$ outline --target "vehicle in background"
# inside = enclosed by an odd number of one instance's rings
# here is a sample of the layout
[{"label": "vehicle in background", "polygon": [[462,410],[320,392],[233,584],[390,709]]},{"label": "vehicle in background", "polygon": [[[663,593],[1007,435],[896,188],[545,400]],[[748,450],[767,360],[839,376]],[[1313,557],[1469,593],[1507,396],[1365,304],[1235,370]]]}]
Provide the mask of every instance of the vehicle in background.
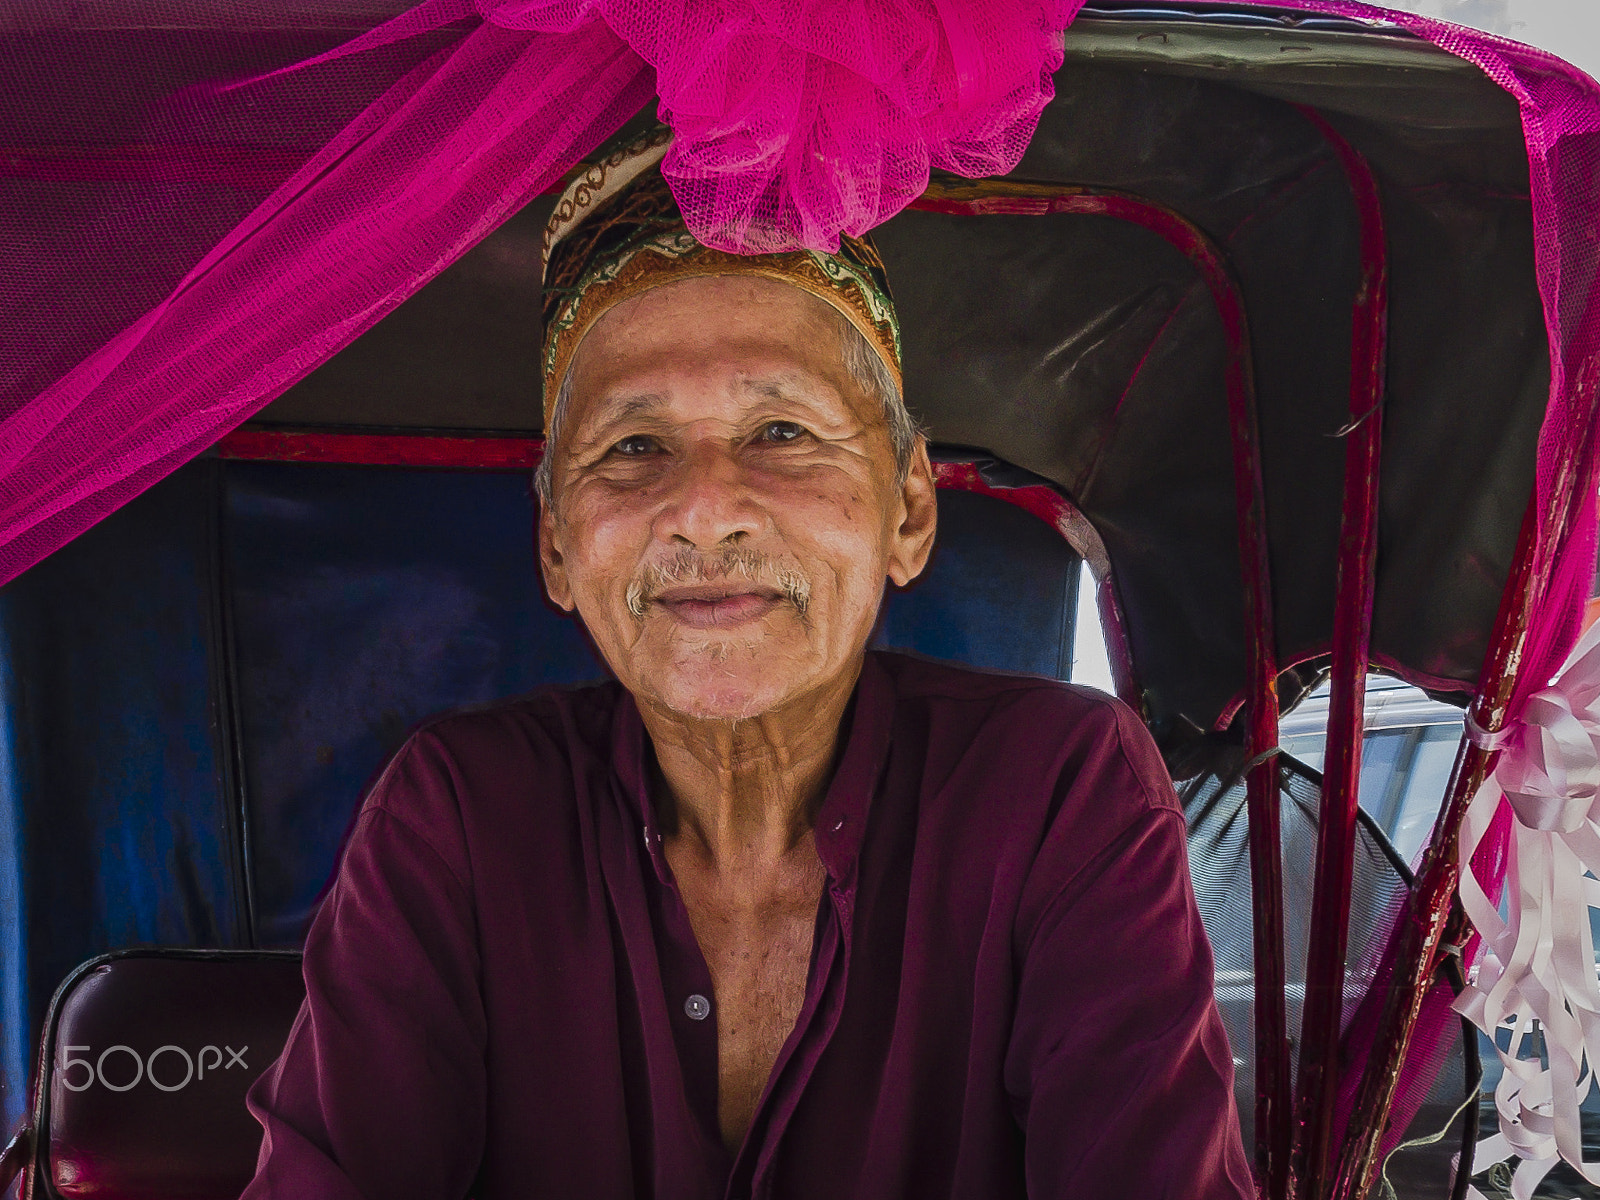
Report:
[{"label": "vehicle in background", "polygon": [[[1366,735],[1362,754],[1360,802],[1400,856],[1413,869],[1436,819],[1462,732],[1462,710],[1389,676],[1372,675],[1367,680],[1365,711]],[[1330,688],[1325,681],[1281,720],[1279,741],[1284,751],[1321,772],[1324,759]]]}]

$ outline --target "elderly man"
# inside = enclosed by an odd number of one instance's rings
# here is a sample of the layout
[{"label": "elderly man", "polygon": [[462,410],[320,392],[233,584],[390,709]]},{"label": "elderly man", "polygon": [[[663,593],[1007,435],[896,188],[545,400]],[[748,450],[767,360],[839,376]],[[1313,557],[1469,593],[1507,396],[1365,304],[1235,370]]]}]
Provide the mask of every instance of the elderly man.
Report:
[{"label": "elderly man", "polygon": [[539,546],[549,595],[580,615],[617,680],[436,720],[412,737],[366,800],[305,950],[306,1001],[281,1058],[250,1093],[266,1134],[250,1200],[803,1197],[1234,1198],[1252,1194],[1232,1101],[1232,1061],[1212,995],[1212,963],[1188,881],[1182,818],[1158,755],[1137,718],[1108,697],[1048,681],[980,673],[866,650],[885,586],[916,578],[935,538],[935,495],[927,452],[901,404],[896,319],[871,246],[848,238],[840,254],[722,255],[689,237],[657,169],[665,140],[658,134],[593,170],[560,202],[547,239],[546,430]]}]

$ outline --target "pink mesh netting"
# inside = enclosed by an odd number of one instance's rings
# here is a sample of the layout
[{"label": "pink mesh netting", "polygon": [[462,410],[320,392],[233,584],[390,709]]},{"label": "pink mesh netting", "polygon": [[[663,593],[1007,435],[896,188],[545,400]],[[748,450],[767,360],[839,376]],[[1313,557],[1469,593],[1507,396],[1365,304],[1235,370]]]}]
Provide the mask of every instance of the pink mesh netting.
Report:
[{"label": "pink mesh netting", "polygon": [[[51,55],[47,37],[10,50],[0,143],[55,148],[0,162],[0,584],[18,574],[207,447],[377,321],[499,223],[543,191],[655,94],[679,136],[665,169],[697,234],[723,249],[827,248],[890,217],[924,188],[930,166],[979,177],[1014,167],[1052,90],[1062,29],[1083,0],[655,0],[431,0],[348,47],[353,30],[331,21],[315,46],[262,35],[241,56],[219,39],[202,72],[165,88],[137,36],[85,37]],[[1482,33],[1345,0],[1274,0],[1275,6],[1398,23],[1481,67],[1521,104],[1531,172],[1537,268],[1551,346],[1551,400],[1539,445],[1538,496],[1546,502],[1573,471],[1584,506],[1542,562],[1543,592],[1519,679],[1519,699],[1547,679],[1573,643],[1595,564],[1595,455],[1588,441],[1600,378],[1600,243],[1593,237],[1600,194],[1600,87],[1553,56]],[[1401,1116],[1416,1111],[1454,1019],[1438,996],[1425,1015],[1401,1097]],[[167,3],[192,14],[179,0],[129,0],[156,28]],[[182,87],[204,76],[247,81],[231,88]],[[1500,869],[1498,851],[1484,860],[1486,881]],[[316,66],[277,72],[326,51]]]},{"label": "pink mesh netting", "polygon": [[918,0],[855,0],[849,3],[705,3],[673,0],[648,7],[610,2],[601,5],[610,26],[656,69],[663,117],[678,134],[662,168],[699,240],[729,251],[776,251],[800,245],[836,251],[840,232],[861,235],[901,210],[926,188],[930,166],[974,178],[1007,172],[1018,162],[1053,91],[1053,75],[1063,61],[1060,34],[1083,0],[1026,4],[1011,0],[931,4]]},{"label": "pink mesh netting", "polygon": [[[836,247],[839,231],[865,232],[924,190],[931,165],[976,176],[1009,171],[1027,144],[1061,61],[1059,34],[1082,0],[962,0],[846,0],[623,3],[607,0],[432,0],[359,40],[292,72],[245,70],[242,84],[181,90],[115,136],[143,144],[139,156],[28,158],[0,208],[0,244],[17,247],[0,269],[0,583],[12,577],[195,455],[358,335],[568,169],[659,91],[663,113],[680,132],[667,168],[696,232],[724,248]],[[94,101],[114,109],[135,66],[116,61],[74,66]],[[25,110],[10,115],[35,145],[74,140],[84,114],[62,114],[66,137],[51,138],[52,112]],[[189,148],[233,140],[253,145],[229,171]],[[262,155],[263,128],[283,142]]]}]

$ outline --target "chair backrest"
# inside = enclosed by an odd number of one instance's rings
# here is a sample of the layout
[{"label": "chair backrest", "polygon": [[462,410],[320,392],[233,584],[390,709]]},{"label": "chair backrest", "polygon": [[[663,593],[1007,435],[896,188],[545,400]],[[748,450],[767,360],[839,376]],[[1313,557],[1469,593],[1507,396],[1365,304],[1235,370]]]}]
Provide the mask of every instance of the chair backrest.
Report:
[{"label": "chair backrest", "polygon": [[262,1131],[245,1106],[245,1090],[281,1051],[304,994],[297,952],[164,950],[125,950],[89,960],[72,973],[57,991],[48,1014],[35,1083],[34,1160],[27,1175],[28,1200],[91,1197],[104,1200],[234,1200],[253,1176]]}]

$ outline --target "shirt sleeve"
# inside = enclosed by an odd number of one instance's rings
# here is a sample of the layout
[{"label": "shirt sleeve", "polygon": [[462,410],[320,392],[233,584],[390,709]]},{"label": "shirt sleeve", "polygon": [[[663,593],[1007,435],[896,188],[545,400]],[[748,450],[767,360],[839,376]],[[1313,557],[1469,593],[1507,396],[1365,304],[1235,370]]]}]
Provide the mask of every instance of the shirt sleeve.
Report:
[{"label": "shirt sleeve", "polygon": [[[1256,1195],[1242,1145],[1233,1092],[1233,1059],[1215,1002],[1213,959],[1196,906],[1187,863],[1185,825],[1167,774],[1141,723],[1125,713],[1104,752],[1094,755],[1067,787],[1080,794],[1064,804],[1029,881],[1051,888],[1031,924],[1022,962],[1006,1077],[1023,1129],[1028,1196],[1041,1200],[1127,1195],[1150,1200],[1239,1200]],[[1084,805],[1130,814],[1117,833],[1102,847],[1082,847],[1059,826]]]},{"label": "shirt sleeve", "polygon": [[485,1020],[478,983],[477,941],[466,855],[448,769],[414,739],[399,754],[369,796],[352,830],[334,883],[308,933],[303,966],[307,994],[281,1056],[250,1089],[246,1103],[265,1131],[256,1174],[240,1200],[460,1200],[471,1188],[482,1155],[485,1135]]}]

